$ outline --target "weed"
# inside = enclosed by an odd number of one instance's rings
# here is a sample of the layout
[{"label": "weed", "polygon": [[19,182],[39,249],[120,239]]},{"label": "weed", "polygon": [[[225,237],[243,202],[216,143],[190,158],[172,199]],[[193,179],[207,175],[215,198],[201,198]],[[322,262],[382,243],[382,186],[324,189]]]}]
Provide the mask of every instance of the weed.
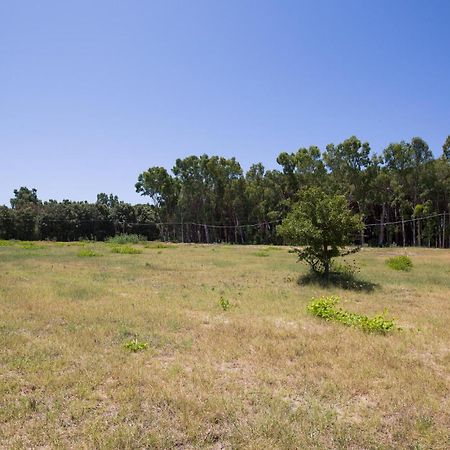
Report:
[{"label": "weed", "polygon": [[132,352],[136,352],[140,351],[145,350],[148,348],[148,343],[144,342],[139,342],[136,338],[131,340],[124,343],[124,347]]},{"label": "weed", "polygon": [[227,311],[231,308],[231,304],[229,300],[223,297],[220,297],[219,303],[223,311]]},{"label": "weed", "polygon": [[393,319],[386,319],[384,315],[386,312],[382,315],[378,315],[371,318],[367,316],[353,313],[335,307],[339,302],[339,298],[334,296],[324,297],[318,299],[314,299],[308,304],[307,309],[311,314],[329,321],[336,321],[348,326],[353,326],[358,327],[367,332],[377,332],[383,334],[393,330],[395,326]]},{"label": "weed", "polygon": [[408,256],[404,255],[400,256],[392,257],[386,260],[386,264],[392,269],[394,270],[409,271],[412,269],[413,265],[411,260]]},{"label": "weed", "polygon": [[112,253],[125,254],[138,254],[142,253],[142,250],[129,246],[115,246],[117,247],[113,247],[111,250]]}]

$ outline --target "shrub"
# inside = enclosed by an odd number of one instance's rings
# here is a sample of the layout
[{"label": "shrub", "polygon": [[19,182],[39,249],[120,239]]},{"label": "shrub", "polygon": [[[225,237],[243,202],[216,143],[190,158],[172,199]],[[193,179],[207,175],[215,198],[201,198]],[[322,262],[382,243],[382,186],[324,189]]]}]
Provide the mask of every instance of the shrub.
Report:
[{"label": "shrub", "polygon": [[348,326],[358,327],[367,332],[375,332],[385,334],[395,328],[394,320],[385,318],[384,313],[370,318],[367,316],[349,312],[335,306],[339,303],[339,298],[334,296],[314,299],[307,305],[307,311],[316,316],[329,321],[336,321]]},{"label": "shrub", "polygon": [[137,352],[148,348],[148,343],[144,342],[139,342],[136,337],[136,339],[131,340],[124,343],[124,347],[129,350],[133,352]]},{"label": "shrub", "polygon": [[111,250],[112,253],[125,254],[138,254],[142,253],[142,250],[140,249],[128,246],[115,246],[117,247],[113,247]]},{"label": "shrub", "polygon": [[91,249],[85,248],[86,249],[82,249],[78,252],[77,256],[82,257],[93,257],[98,255]]},{"label": "shrub", "polygon": [[119,234],[112,237],[107,238],[106,242],[113,244],[136,244],[143,241],[147,241],[147,237],[136,234],[129,234],[123,233],[125,234]]},{"label": "shrub", "polygon": [[413,265],[411,260],[408,256],[404,255],[402,256],[398,256],[389,258],[386,262],[386,263],[390,268],[394,270],[409,271],[412,269]]}]

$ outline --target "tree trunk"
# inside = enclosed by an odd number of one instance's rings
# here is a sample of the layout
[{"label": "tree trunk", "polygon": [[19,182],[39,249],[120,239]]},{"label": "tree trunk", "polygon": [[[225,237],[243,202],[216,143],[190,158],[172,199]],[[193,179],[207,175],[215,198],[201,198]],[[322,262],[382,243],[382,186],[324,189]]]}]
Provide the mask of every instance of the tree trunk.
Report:
[{"label": "tree trunk", "polygon": [[402,229],[402,233],[403,247],[407,246],[406,245],[405,227],[405,224],[403,214],[401,215]]},{"label": "tree trunk", "polygon": [[418,245],[420,248],[421,244],[421,224],[420,220],[418,220],[417,227],[417,239]]},{"label": "tree trunk", "polygon": [[446,219],[446,214],[444,213],[443,217],[443,221],[442,238],[442,248],[445,248],[445,235]]},{"label": "tree trunk", "polygon": [[380,221],[380,230],[378,242],[379,246],[382,247],[384,242],[384,223],[386,212],[386,205],[384,202],[382,205],[382,211]]}]

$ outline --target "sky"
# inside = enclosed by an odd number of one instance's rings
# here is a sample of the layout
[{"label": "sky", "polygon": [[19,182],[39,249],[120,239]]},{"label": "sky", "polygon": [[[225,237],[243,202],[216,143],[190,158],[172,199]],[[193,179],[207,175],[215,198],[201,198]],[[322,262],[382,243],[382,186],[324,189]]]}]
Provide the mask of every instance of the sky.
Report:
[{"label": "sky", "polygon": [[0,204],[8,204],[14,189],[24,186],[37,189],[39,198],[95,201],[98,192],[113,193],[132,203],[147,201],[134,192],[137,175],[153,165],[171,168],[177,158],[205,153],[237,158],[245,170],[257,161],[269,168],[277,168],[276,157],[282,151],[292,152],[302,147],[340,142],[352,135],[370,143],[373,150],[380,153],[388,143],[422,136],[438,157],[445,139],[450,133],[450,4],[449,0],[183,0],[74,0],[1,0],[0,9]]}]

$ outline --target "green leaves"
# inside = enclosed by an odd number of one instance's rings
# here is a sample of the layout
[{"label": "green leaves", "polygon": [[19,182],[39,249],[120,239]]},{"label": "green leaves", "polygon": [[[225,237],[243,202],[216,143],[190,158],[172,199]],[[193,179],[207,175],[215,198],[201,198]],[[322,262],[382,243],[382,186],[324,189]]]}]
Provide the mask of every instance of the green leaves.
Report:
[{"label": "green leaves", "polygon": [[148,343],[144,342],[139,342],[136,337],[136,339],[131,340],[124,343],[124,347],[132,352],[136,352],[140,351],[145,350],[148,348]]},{"label": "green leaves", "polygon": [[403,255],[403,256],[392,257],[387,260],[386,259],[386,263],[391,269],[396,270],[405,271],[409,271],[413,268],[413,264],[411,260],[408,256]]},{"label": "green leaves", "polygon": [[296,249],[299,259],[310,265],[314,271],[328,274],[332,258],[343,256],[358,250],[357,248],[346,251],[345,247],[351,245],[355,237],[364,227],[361,216],[352,212],[349,208],[346,198],[340,195],[330,195],[317,188],[309,188],[302,192],[299,201],[278,228],[278,233],[289,243],[296,245],[304,245],[304,248]]},{"label": "green leaves", "polygon": [[322,297],[317,299],[313,299],[307,306],[307,311],[316,316],[324,319],[328,321],[337,321],[347,326],[351,326],[360,328],[364,331],[385,334],[395,329],[395,324],[393,319],[388,319],[385,317],[386,311],[382,314],[377,315],[371,318],[367,316],[349,312],[335,306],[340,302],[339,297],[331,296],[329,297]]}]

